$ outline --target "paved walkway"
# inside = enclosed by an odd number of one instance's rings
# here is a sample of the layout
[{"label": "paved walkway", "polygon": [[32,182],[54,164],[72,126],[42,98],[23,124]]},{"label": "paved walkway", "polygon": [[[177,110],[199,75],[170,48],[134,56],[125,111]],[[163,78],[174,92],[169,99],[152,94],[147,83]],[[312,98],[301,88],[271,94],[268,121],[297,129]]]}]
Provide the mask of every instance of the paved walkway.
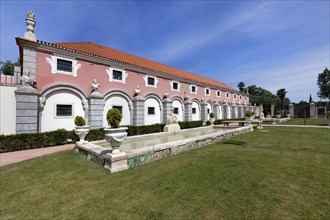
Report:
[{"label": "paved walkway", "polygon": [[22,161],[28,160],[33,158],[51,154],[58,152],[64,151],[73,150],[75,145],[73,144],[69,144],[65,145],[50,147],[35,149],[19,151],[5,153],[1,153],[0,156],[0,167]]}]

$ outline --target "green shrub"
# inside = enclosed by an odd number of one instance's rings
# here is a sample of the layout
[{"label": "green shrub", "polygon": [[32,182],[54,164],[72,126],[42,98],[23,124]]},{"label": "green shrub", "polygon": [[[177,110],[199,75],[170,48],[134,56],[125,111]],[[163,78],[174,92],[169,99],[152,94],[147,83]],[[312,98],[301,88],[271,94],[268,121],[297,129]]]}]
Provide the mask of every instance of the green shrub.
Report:
[{"label": "green shrub", "polygon": [[132,136],[146,134],[154,133],[163,132],[165,125],[166,124],[155,124],[151,125],[145,125],[139,126],[129,125],[124,127],[128,127],[127,134],[128,132],[128,136]]},{"label": "green shrub", "polygon": [[77,115],[74,119],[74,122],[76,126],[82,126],[86,125],[86,123],[85,119],[81,116]]},{"label": "green shrub", "polygon": [[112,108],[107,111],[107,115],[106,118],[109,126],[111,126],[113,128],[118,128],[122,119],[122,115],[118,109]]},{"label": "green shrub", "polygon": [[214,113],[212,112],[209,114],[210,118],[214,118]]},{"label": "green shrub", "polygon": [[86,138],[87,141],[91,141],[102,140],[104,139],[104,129],[102,128],[98,128],[100,129],[91,129],[87,135]]},{"label": "green shrub", "polygon": [[276,111],[276,115],[280,115],[280,111]]},{"label": "green shrub", "polygon": [[255,114],[251,111],[246,111],[245,116],[247,117],[251,117]]},{"label": "green shrub", "polygon": [[211,122],[210,121],[206,121],[206,125],[209,126],[211,125]]},{"label": "green shrub", "polygon": [[178,122],[179,125],[182,130],[185,129],[193,128],[198,127],[204,126],[203,125],[203,121],[182,121]]}]

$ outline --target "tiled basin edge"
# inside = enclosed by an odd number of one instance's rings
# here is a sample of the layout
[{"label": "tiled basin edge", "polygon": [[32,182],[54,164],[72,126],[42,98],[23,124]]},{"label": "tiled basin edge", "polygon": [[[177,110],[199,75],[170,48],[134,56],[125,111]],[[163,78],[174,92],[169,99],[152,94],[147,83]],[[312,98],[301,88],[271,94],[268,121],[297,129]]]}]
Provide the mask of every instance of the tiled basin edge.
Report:
[{"label": "tiled basin edge", "polygon": [[179,153],[206,146],[207,145],[225,140],[238,135],[253,131],[253,126],[246,126],[227,130],[222,132],[209,134],[201,136],[186,139],[142,148],[127,153],[123,152],[116,154],[111,154],[109,150],[106,149],[95,144],[97,142],[82,144],[76,144],[75,150],[86,156],[87,160],[93,161],[97,164],[102,166],[109,170],[113,173],[139,166],[146,163],[161,159],[167,157],[179,154]]}]

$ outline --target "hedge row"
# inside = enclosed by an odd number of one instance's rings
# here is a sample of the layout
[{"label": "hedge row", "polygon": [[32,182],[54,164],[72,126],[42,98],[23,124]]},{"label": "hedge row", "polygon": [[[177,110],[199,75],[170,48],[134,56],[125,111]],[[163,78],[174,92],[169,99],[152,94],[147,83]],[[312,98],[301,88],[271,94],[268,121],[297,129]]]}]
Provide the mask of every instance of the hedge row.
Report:
[{"label": "hedge row", "polygon": [[203,121],[181,121],[183,122],[179,122],[180,128],[183,129],[187,129],[192,128],[199,127],[203,126]]},{"label": "hedge row", "polygon": [[41,148],[49,146],[60,145],[75,141],[77,138],[73,131],[67,131],[63,129],[60,129],[55,131],[38,133],[27,133],[12,135],[0,135],[0,152],[6,152],[24,150],[30,149]]},{"label": "hedge row", "polygon": [[[72,131],[68,131],[64,129],[57,129],[59,130],[49,132],[33,133],[27,133],[11,135],[0,135],[0,153],[5,152],[17,151],[31,149],[41,148],[71,143],[78,141],[78,136]],[[136,126],[129,125],[127,131],[129,136],[139,135],[152,133],[163,132],[165,124],[152,124],[154,125]],[[86,140],[91,141],[100,140],[104,139],[104,134],[103,127],[99,129],[91,129],[86,137]],[[185,129],[189,128],[198,127],[203,125],[203,121],[192,121],[188,122],[179,122],[181,129]]]},{"label": "hedge row", "polygon": [[128,136],[140,135],[145,134],[155,133],[162,132],[164,130],[165,124],[155,124],[151,125],[147,125],[137,126],[129,125],[124,127],[128,127],[127,134],[128,132]]}]

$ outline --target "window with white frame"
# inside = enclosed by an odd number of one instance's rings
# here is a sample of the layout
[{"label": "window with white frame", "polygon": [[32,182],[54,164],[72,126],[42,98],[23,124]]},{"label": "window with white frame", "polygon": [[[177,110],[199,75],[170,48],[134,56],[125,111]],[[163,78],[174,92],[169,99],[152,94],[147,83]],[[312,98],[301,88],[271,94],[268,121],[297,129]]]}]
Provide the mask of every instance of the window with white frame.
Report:
[{"label": "window with white frame", "polygon": [[190,88],[190,92],[194,94],[197,94],[197,86],[195,85],[191,85]]},{"label": "window with white frame", "polygon": [[181,87],[180,83],[176,81],[171,81],[171,90],[174,91],[180,91],[180,87]]},{"label": "window with white frame", "polygon": [[56,109],[55,116],[58,117],[72,117],[73,115],[73,104],[56,104]]},{"label": "window with white frame", "polygon": [[109,82],[119,82],[124,84],[126,83],[126,79],[128,75],[128,74],[125,70],[117,68],[114,68],[112,67],[106,70],[108,75],[109,75]]},{"label": "window with white frame", "polygon": [[229,92],[226,92],[226,98],[229,98],[230,96]]},{"label": "window with white frame", "polygon": [[77,72],[80,67],[81,67],[81,64],[77,63],[79,62],[73,58],[61,57],[52,55],[52,56],[46,58],[47,63],[49,63],[51,67],[51,73],[54,74],[60,74],[71,75],[75,77],[77,76]]},{"label": "window with white frame", "polygon": [[205,88],[205,95],[210,96],[210,88]]},{"label": "window with white frame", "polygon": [[197,112],[196,108],[192,108],[192,114],[196,114],[196,110]]},{"label": "window with white frame", "polygon": [[173,114],[179,114],[179,108],[177,107],[176,106],[173,110]]},{"label": "window with white frame", "polygon": [[242,96],[240,94],[239,99],[242,100]]},{"label": "window with white frame", "polygon": [[60,71],[70,72],[71,74],[72,70],[72,61],[65,60],[61,59],[57,59],[57,70]]},{"label": "window with white frame", "polygon": [[145,86],[148,87],[152,87],[157,88],[158,80],[156,77],[152,76],[146,76],[148,75],[144,76]]},{"label": "window with white frame", "polygon": [[234,93],[233,98],[236,99],[237,97],[236,93],[235,95]]},{"label": "window with white frame", "polygon": [[220,97],[221,95],[221,91],[217,90],[216,95],[217,93],[217,97]]}]

